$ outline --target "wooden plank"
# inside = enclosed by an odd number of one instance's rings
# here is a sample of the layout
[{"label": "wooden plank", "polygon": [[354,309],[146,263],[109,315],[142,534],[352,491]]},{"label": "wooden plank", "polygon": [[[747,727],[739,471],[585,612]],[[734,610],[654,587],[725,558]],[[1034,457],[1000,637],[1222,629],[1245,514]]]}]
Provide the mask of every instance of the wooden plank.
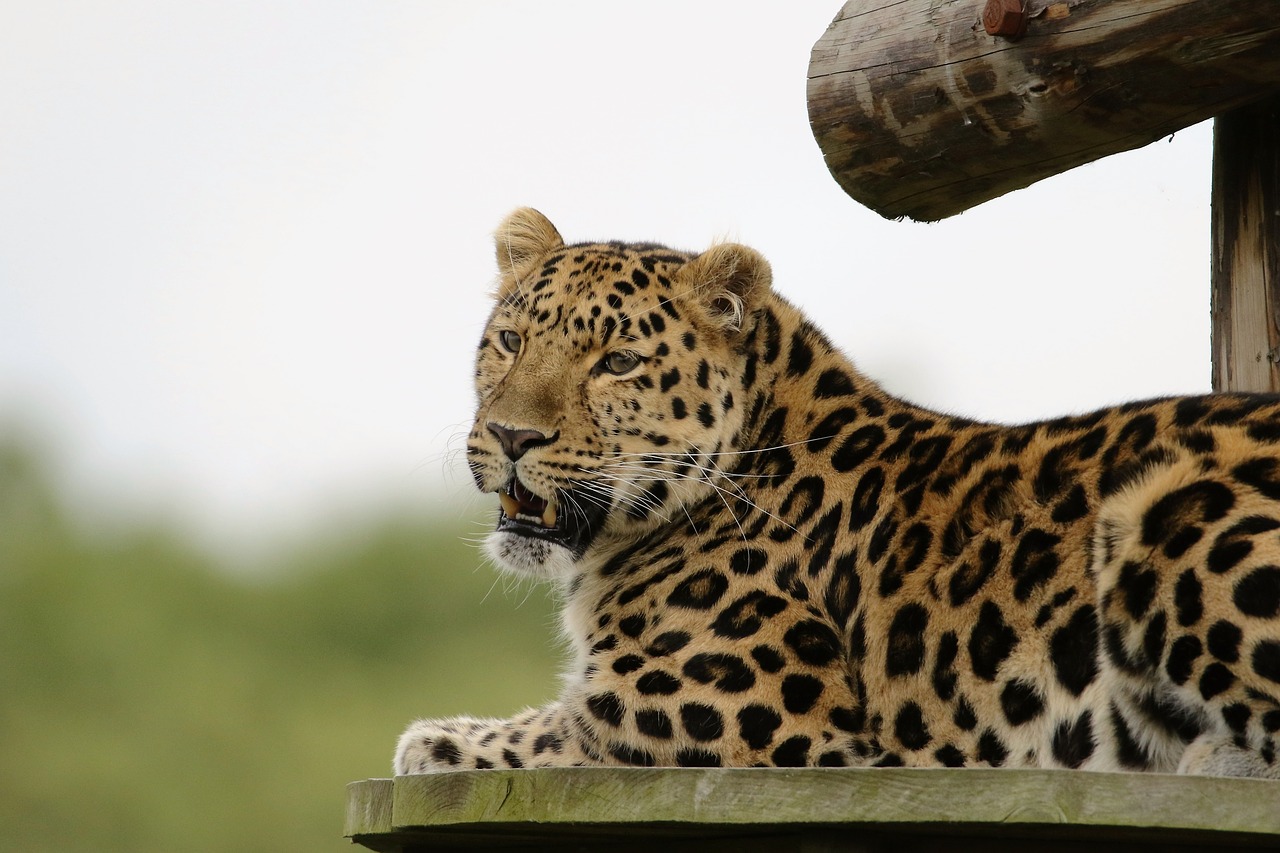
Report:
[{"label": "wooden plank", "polygon": [[[441,849],[454,846],[553,845],[568,840],[620,844],[648,839],[705,844],[717,839],[806,838],[816,844],[836,829],[842,850],[861,839],[889,838],[897,845],[941,835],[999,839],[1024,838],[1051,840],[1067,849],[1100,850],[1098,843],[1211,845],[1214,850],[1234,846],[1280,846],[1280,783],[1258,780],[1028,770],[559,768],[534,770],[457,772],[395,778],[390,823],[383,818],[384,779],[349,787],[347,835],[374,849]],[[375,846],[382,840],[404,845],[396,848]]]},{"label": "wooden plank", "polygon": [[1018,40],[988,35],[981,22],[983,0],[850,0],[812,50],[807,97],[811,126],[832,174],[850,196],[886,217],[936,220],[1108,154],[1140,147],[1184,127],[1280,91],[1280,15],[1270,0],[1024,0],[1029,19],[1026,35]]},{"label": "wooden plank", "polygon": [[1280,98],[1275,98],[1228,113],[1215,120],[1212,210],[1213,234],[1212,295],[1213,359],[1214,390],[1280,392]]}]

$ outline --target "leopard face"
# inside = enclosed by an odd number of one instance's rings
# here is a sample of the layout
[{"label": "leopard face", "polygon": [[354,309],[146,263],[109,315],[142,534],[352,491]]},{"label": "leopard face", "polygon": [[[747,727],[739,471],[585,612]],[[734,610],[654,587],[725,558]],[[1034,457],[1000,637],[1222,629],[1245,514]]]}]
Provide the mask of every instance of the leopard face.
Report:
[{"label": "leopard face", "polygon": [[570,579],[585,554],[600,553],[681,512],[716,490],[725,490],[721,474],[734,464],[743,417],[740,328],[768,283],[768,263],[743,246],[719,246],[697,257],[654,245],[611,243],[566,246],[553,226],[534,210],[514,213],[498,234],[497,255],[501,274],[493,310],[479,346],[475,368],[478,408],[468,442],[468,462],[479,490],[499,495],[501,511],[486,548],[498,566],[515,573],[547,579]]}]

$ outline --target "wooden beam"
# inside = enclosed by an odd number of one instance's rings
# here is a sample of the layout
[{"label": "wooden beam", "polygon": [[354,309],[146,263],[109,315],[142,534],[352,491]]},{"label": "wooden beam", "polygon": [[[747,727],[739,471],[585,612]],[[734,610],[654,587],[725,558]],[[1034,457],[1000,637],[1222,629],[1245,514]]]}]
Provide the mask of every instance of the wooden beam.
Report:
[{"label": "wooden beam", "polygon": [[850,196],[886,217],[937,220],[1083,163],[1150,143],[1184,127],[1280,92],[1280,11],[1273,0],[1025,0],[1025,35],[989,35],[983,24],[985,0],[849,0],[812,50],[807,97],[811,126],[833,176]]},{"label": "wooden beam", "polygon": [[1212,278],[1213,387],[1219,391],[1280,392],[1280,97],[1222,115],[1215,120],[1212,203],[1213,253]]}]

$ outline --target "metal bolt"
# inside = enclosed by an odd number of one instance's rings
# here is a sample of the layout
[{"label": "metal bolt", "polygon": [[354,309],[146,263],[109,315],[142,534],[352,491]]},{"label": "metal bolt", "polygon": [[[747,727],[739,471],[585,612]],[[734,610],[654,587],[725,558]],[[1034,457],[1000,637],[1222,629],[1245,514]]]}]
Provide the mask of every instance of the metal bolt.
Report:
[{"label": "metal bolt", "polygon": [[1017,39],[1025,34],[1028,22],[1023,0],[988,0],[983,13],[983,25],[988,34],[994,36],[1003,36],[1010,39]]}]

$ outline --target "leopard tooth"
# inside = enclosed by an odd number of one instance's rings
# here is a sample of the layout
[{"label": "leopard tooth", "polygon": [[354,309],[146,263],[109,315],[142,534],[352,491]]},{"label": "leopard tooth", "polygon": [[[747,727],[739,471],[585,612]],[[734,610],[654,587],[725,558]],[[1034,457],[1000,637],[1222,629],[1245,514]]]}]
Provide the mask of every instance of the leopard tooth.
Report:
[{"label": "leopard tooth", "polygon": [[541,519],[543,526],[550,529],[556,527],[557,513],[555,502],[548,501],[546,508]]},{"label": "leopard tooth", "polygon": [[514,519],[517,515],[519,511],[519,504],[516,499],[502,490],[499,494],[500,503],[503,511],[508,517]]}]

